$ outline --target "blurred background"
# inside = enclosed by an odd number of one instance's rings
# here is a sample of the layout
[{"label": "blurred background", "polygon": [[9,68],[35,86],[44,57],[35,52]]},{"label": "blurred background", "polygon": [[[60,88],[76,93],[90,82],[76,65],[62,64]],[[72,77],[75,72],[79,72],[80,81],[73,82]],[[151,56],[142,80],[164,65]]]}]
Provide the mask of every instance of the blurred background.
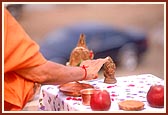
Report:
[{"label": "blurred background", "polygon": [[[26,4],[16,5],[11,5],[6,6],[15,17],[29,35],[34,40],[39,44],[47,39],[46,37],[50,32],[54,30],[56,31],[64,27],[75,24],[79,22],[87,21],[98,22],[111,26],[115,28],[123,30],[127,30],[130,28],[135,28],[139,31],[145,33],[145,38],[147,41],[147,49],[143,55],[141,60],[135,68],[131,70],[118,66],[116,72],[116,77],[137,74],[152,74],[161,78],[164,79],[164,41],[164,25],[164,4]],[[57,53],[56,51],[52,53]],[[71,36],[66,36],[69,37]]]},{"label": "blurred background", "polygon": [[[142,56],[141,61],[136,64],[133,69],[127,69],[117,65],[116,73],[116,77],[131,75],[142,74],[152,74],[163,79],[165,78],[164,64],[165,46],[164,46],[166,42],[164,38],[164,4],[26,4],[16,5],[12,5],[8,5],[8,10],[12,13],[28,34],[29,36],[39,44],[47,39],[47,37],[53,30],[57,33],[56,31],[62,28],[66,29],[67,26],[77,24],[75,23],[85,22],[89,21],[96,22],[110,26],[115,29],[115,28],[119,29],[119,32],[121,34],[125,31],[130,29],[131,28],[134,30],[145,33],[143,38],[146,40],[146,49]],[[38,93],[34,100],[30,101],[23,110],[38,110]],[[64,36],[70,38],[69,34],[63,33]],[[62,47],[68,45],[63,41]],[[126,35],[120,37],[125,39]],[[106,51],[106,55],[110,54]],[[132,57],[130,57],[125,59],[127,60]],[[139,36],[136,33],[135,36]],[[103,44],[104,42],[101,43],[106,46],[106,44]],[[56,51],[52,54],[57,53]],[[125,30],[121,32],[120,30]],[[59,38],[57,37],[51,39]],[[102,74],[102,72],[99,73]]]}]

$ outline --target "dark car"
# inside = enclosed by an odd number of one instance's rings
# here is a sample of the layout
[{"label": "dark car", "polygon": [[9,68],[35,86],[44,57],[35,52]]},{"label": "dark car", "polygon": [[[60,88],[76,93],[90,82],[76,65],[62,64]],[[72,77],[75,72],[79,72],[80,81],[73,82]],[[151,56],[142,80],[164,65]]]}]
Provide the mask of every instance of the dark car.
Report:
[{"label": "dark car", "polygon": [[21,15],[22,16],[24,4],[8,4],[6,7],[9,11],[15,18],[16,19],[18,19],[16,20],[20,19]]},{"label": "dark car", "polygon": [[42,54],[49,60],[51,60],[65,65],[69,60],[70,54],[74,47],[75,48],[79,39],[81,33],[84,33],[86,37],[86,41],[88,48],[94,52],[94,59],[108,57],[106,56],[111,56],[117,66],[122,65],[120,66],[126,67],[130,69],[135,69],[135,68],[139,62],[140,58],[142,55],[147,49],[147,38],[145,33],[133,31],[131,30],[120,30],[107,25],[102,24],[98,23],[91,23],[93,22],[88,23],[84,22],[86,23],[79,23],[75,25],[65,27],[61,29],[53,31],[46,36],[44,41],[40,44]]}]

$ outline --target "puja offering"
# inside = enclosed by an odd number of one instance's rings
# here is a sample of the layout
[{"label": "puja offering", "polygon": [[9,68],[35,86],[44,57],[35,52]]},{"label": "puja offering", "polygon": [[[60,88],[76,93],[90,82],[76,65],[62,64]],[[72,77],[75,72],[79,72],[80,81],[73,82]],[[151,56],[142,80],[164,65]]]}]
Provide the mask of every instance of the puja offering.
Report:
[{"label": "puja offering", "polygon": [[[132,111],[136,111],[139,113],[149,112],[156,113],[154,112],[161,113],[166,112],[165,102],[163,107],[156,107],[152,106],[163,102],[160,97],[166,92],[162,93],[164,88],[161,85],[163,85],[164,87],[164,80],[157,77],[151,74],[142,74],[140,75],[134,75],[128,76],[116,77],[117,81],[117,83],[113,84],[109,84],[105,83],[103,78],[99,79],[87,80],[75,82],[71,82],[61,85],[42,85],[39,100],[39,108],[40,110],[51,111],[82,111],[86,112],[93,111],[107,111],[111,113],[115,112],[115,111],[119,113]],[[80,88],[85,85],[90,87],[84,88]],[[160,85],[153,85],[154,84],[162,84]],[[109,92],[110,98],[108,95]]]},{"label": "puja offering", "polygon": [[113,84],[117,82],[117,79],[116,81],[115,77],[114,73],[115,75],[115,71],[116,67],[115,64],[110,56],[108,56],[108,60],[103,66],[103,71],[105,79],[104,78],[104,83]]},{"label": "puja offering", "polygon": [[89,106],[90,104],[91,95],[92,95],[94,90],[95,90],[97,89],[89,88],[88,89],[84,89],[79,92],[81,92],[82,102],[83,105]]},{"label": "puja offering", "polygon": [[81,34],[77,45],[72,51],[70,56],[69,65],[72,66],[76,66],[80,65],[80,63],[84,60],[93,59],[94,56],[92,51],[90,51],[87,47],[85,39],[85,35],[83,34]]},{"label": "puja offering", "polygon": [[121,110],[132,111],[138,111],[143,109],[144,107],[144,103],[140,101],[134,100],[124,100],[126,101],[122,101],[118,103],[118,105]]},{"label": "puja offering", "polygon": [[153,107],[159,108],[164,107],[164,86],[162,85],[152,85],[149,90],[147,94],[147,100],[150,106]]},{"label": "puja offering", "polygon": [[108,111],[109,110],[111,106],[111,102],[110,95],[106,90],[94,90],[92,96],[91,94],[90,105],[92,110],[95,111]]},{"label": "puja offering", "polygon": [[[93,80],[87,79],[84,83],[76,81],[63,84],[58,87],[60,92],[61,92],[65,95],[63,96],[58,96],[57,94],[56,98],[65,99],[66,99],[66,102],[60,101],[58,105],[55,106],[58,110],[67,109],[68,111],[73,108],[75,108],[75,110],[83,110],[83,108],[89,109],[88,108],[90,105],[90,109],[94,111],[110,111],[110,108],[115,109],[117,109],[112,105],[111,107],[111,103],[116,104],[115,101],[121,100],[119,101],[121,102],[117,102],[117,108],[121,111],[125,110],[126,111],[139,111],[147,109],[149,109],[145,106],[150,106],[150,108],[155,107],[155,109],[157,108],[161,109],[164,105],[164,86],[162,85],[152,85],[148,91],[143,91],[143,89],[147,89],[148,88],[144,88],[146,84],[150,84],[149,80],[154,77],[151,75],[143,75],[139,77],[136,75],[133,77],[129,76],[125,77],[123,77],[116,80],[115,75],[116,66],[112,58],[109,56],[103,59],[102,58],[98,59],[93,59],[94,56],[92,51],[88,49],[86,43],[84,34],[81,34],[77,45],[72,51],[70,55],[69,65],[72,66],[79,66],[85,69],[85,76],[88,75],[87,77],[94,76],[92,75],[96,76],[95,79],[97,78],[99,70],[102,68],[103,70],[104,79],[103,80]],[[89,64],[93,66],[95,67],[91,69],[87,69],[89,68]],[[82,109],[80,107],[81,104],[78,103],[82,100]],[[75,106],[73,107],[70,105],[79,105],[79,108]],[[134,89],[137,87],[137,91],[135,93]],[[121,90],[116,90],[116,88],[121,88]],[[139,95],[139,99],[137,99],[136,95]],[[90,84],[85,83],[90,81]],[[148,105],[145,105],[146,100]],[[138,86],[138,87],[135,85],[137,82]],[[68,105],[67,103],[74,103]],[[61,98],[65,96],[67,98]],[[117,81],[118,80],[119,83],[116,83]],[[100,89],[103,87],[105,89]],[[69,100],[74,100],[72,101],[67,101]],[[98,84],[103,84],[104,85],[100,85]],[[149,85],[146,86],[149,88]],[[69,96],[73,96],[74,97],[69,97]],[[122,96],[125,95],[126,92],[126,96]],[[146,82],[143,81],[146,80]],[[92,74],[87,74],[90,73]]]},{"label": "puja offering", "polygon": [[59,90],[65,94],[65,95],[70,96],[76,96],[74,97],[78,96],[82,96],[81,95],[80,91],[83,89],[92,88],[94,88],[92,85],[84,83],[76,82],[68,82],[70,83],[66,83],[59,86]]}]

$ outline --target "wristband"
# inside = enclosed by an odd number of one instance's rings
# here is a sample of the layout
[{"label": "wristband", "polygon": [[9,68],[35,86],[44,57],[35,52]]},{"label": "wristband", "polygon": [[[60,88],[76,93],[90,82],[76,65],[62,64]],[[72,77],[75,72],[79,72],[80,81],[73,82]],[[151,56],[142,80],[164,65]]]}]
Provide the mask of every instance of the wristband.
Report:
[{"label": "wristband", "polygon": [[85,70],[85,74],[82,80],[85,80],[87,76],[87,72],[86,68],[88,68],[84,65],[80,67],[83,68]]}]

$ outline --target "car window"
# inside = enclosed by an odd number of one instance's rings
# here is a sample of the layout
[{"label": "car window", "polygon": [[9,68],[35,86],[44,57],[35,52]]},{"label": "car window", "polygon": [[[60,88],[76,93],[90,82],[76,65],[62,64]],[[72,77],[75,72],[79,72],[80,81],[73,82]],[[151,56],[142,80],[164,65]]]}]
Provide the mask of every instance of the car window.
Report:
[{"label": "car window", "polygon": [[120,47],[125,43],[127,42],[127,36],[125,36],[120,32],[108,32],[110,33],[106,33],[105,36],[105,41],[104,41],[106,45],[107,48],[116,48]]},{"label": "car window", "polygon": [[119,33],[105,32],[99,32],[101,33],[97,33],[93,35],[90,39],[90,42],[88,43],[89,47],[95,51],[96,52],[104,51],[107,50],[121,47],[125,43],[127,42],[127,36],[123,36],[123,35]]},{"label": "car window", "polygon": [[97,32],[96,33],[88,34],[86,37],[87,44],[89,49],[93,50],[95,52],[100,51],[102,46],[102,41],[103,35],[102,35]]}]

